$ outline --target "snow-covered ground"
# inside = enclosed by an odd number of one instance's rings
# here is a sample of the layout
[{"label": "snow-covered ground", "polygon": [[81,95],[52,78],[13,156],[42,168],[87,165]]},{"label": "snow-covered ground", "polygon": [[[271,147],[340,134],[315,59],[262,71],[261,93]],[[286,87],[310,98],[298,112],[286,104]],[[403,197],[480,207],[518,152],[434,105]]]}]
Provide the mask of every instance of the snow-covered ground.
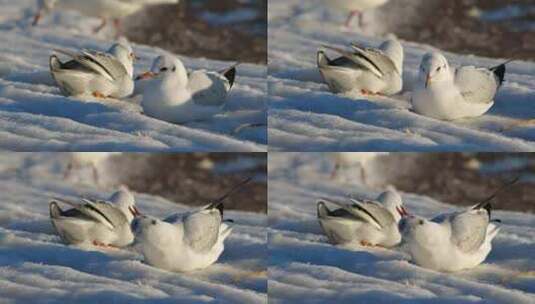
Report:
[{"label": "snow-covered ground", "polygon": [[[0,148],[21,151],[86,150],[103,151],[265,151],[267,142],[266,66],[242,63],[237,70],[236,83],[229,97],[225,112],[209,120],[181,125],[176,125],[143,115],[135,97],[129,100],[85,100],[61,95],[50,75],[48,65],[49,57],[56,48],[75,50],[83,48],[107,50],[113,42],[113,26],[96,35],[91,31],[100,24],[100,19],[81,16],[78,12],[58,10],[44,17],[38,27],[30,27],[32,17],[36,10],[35,0],[0,0],[0,99]],[[143,45],[134,45],[134,51],[140,60],[135,63],[135,75],[148,70],[152,62],[163,50]],[[234,63],[198,58],[181,57],[188,69],[222,70]]]},{"label": "snow-covered ground", "polygon": [[[361,248],[346,248],[330,245],[322,232],[316,218],[316,200],[320,197],[330,197],[343,199],[352,194],[357,197],[374,198],[385,188],[365,186],[355,180],[351,182],[333,182],[328,180],[333,160],[320,153],[269,153],[269,201],[268,205],[269,223],[269,298],[271,303],[305,302],[310,303],[524,303],[533,303],[535,299],[535,215],[508,211],[495,211],[492,216],[503,221],[501,230],[493,242],[493,249],[484,263],[473,269],[451,274],[424,269],[408,262],[409,258],[403,251],[397,249]],[[446,211],[458,208],[418,194],[402,193],[403,200],[410,212],[427,217]],[[371,171],[378,179],[385,178],[382,171]]]},{"label": "snow-covered ground", "polygon": [[[48,201],[53,197],[75,198],[79,195],[106,199],[113,190],[102,190],[90,185],[77,185],[63,180],[66,155],[55,153],[38,154],[10,153],[0,155],[0,303],[27,303],[36,301],[50,303],[138,303],[145,302],[168,303],[194,303],[207,302],[230,303],[267,303],[267,276],[266,215],[262,214],[234,211],[227,211],[225,217],[235,220],[233,232],[225,242],[225,250],[218,261],[207,269],[186,274],[169,272],[152,267],[142,262],[142,256],[129,249],[104,250],[86,249],[63,245],[54,231],[48,216]],[[176,204],[159,197],[135,193],[138,207],[142,212],[159,217],[191,207]]]},{"label": "snow-covered ground", "polygon": [[[535,109],[532,105],[535,101],[535,63],[515,61],[507,65],[506,81],[496,97],[494,107],[482,117],[451,122],[437,120],[421,116],[410,111],[410,92],[415,83],[421,58],[427,52],[435,49],[431,46],[413,42],[401,41],[405,49],[404,88],[402,94],[390,98],[382,97],[344,96],[330,93],[316,68],[316,51],[324,44],[346,47],[353,42],[374,47],[378,46],[385,38],[377,35],[387,33],[390,20],[400,19],[400,15],[385,16],[376,12],[369,12],[365,18],[366,25],[362,33],[350,33],[339,30],[345,17],[344,13],[326,8],[321,0],[270,0],[268,16],[269,49],[268,53],[269,71],[268,89],[269,95],[269,142],[271,150],[302,151],[468,151],[535,151]],[[491,67],[501,63],[506,59],[493,59],[444,53],[452,66],[469,65]],[[403,18],[411,18],[411,14],[402,12]]]}]

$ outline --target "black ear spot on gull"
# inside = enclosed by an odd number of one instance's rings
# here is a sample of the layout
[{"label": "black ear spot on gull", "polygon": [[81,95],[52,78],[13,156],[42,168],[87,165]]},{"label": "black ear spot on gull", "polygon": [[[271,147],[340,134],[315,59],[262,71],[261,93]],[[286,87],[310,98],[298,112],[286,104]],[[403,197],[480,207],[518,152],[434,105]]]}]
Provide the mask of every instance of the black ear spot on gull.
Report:
[{"label": "black ear spot on gull", "polygon": [[172,71],[175,72],[176,70],[176,66],[173,66]]},{"label": "black ear spot on gull", "polygon": [[421,218],[418,222],[419,225],[423,225],[424,223],[424,222]]},{"label": "black ear spot on gull", "polygon": [[152,225],[156,225],[157,223],[157,221],[153,219],[151,222]]}]

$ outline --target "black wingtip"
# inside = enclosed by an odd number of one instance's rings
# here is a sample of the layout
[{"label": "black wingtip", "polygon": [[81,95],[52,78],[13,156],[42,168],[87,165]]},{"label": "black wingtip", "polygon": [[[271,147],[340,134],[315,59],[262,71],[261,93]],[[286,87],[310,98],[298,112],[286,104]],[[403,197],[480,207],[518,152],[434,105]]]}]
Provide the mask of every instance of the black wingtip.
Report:
[{"label": "black wingtip", "polygon": [[61,216],[63,212],[59,206],[56,201],[51,201],[49,205],[50,215],[51,218],[57,218]]},{"label": "black wingtip", "polygon": [[330,65],[331,61],[330,60],[325,53],[325,52],[320,50],[320,51],[317,52],[317,64],[319,67],[324,66]]},{"label": "black wingtip", "polygon": [[501,86],[505,79],[506,68],[506,64],[502,64],[495,67],[489,69],[494,73],[498,81],[498,84]]},{"label": "black wingtip", "polygon": [[62,65],[61,61],[59,59],[56,55],[51,55],[49,59],[49,63],[51,71],[52,70],[56,70],[61,69]]},{"label": "black wingtip", "polygon": [[218,209],[221,216],[222,218],[224,214],[224,204],[220,204],[216,206],[216,209]]},{"label": "black wingtip", "polygon": [[235,66],[231,68],[223,73],[224,77],[229,81],[230,85],[231,89],[232,88],[235,81],[236,73],[236,68]]},{"label": "black wingtip", "polygon": [[324,217],[330,215],[330,211],[327,207],[325,203],[326,202],[322,200],[318,200],[317,205],[317,215],[319,218]]}]

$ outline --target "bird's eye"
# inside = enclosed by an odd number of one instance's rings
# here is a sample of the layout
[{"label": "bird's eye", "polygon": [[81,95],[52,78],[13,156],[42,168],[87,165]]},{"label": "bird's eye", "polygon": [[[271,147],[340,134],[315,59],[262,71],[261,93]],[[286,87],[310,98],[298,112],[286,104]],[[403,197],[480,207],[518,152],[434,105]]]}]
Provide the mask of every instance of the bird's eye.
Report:
[{"label": "bird's eye", "polygon": [[421,218],[418,222],[419,225],[423,225],[424,223],[424,222]]},{"label": "bird's eye", "polygon": [[163,67],[159,70],[163,72],[164,72],[168,70],[168,68],[167,67]]},{"label": "bird's eye", "polygon": [[152,225],[156,225],[157,223],[157,221],[153,219],[151,222]]},{"label": "bird's eye", "polygon": [[439,67],[435,70],[438,72],[440,72],[442,68],[443,67]]}]

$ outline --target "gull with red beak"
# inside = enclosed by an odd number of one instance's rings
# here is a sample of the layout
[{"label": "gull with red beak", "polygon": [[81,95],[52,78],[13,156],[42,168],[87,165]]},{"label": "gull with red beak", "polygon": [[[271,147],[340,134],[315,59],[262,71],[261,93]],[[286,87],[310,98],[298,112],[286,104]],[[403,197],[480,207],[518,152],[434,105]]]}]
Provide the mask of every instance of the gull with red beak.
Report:
[{"label": "gull with red beak", "polygon": [[141,105],[145,114],[155,118],[174,123],[183,123],[208,119],[223,111],[229,93],[234,84],[236,73],[236,64],[220,72],[197,70],[188,72],[180,59],[170,55],[162,55],[155,59],[150,72],[143,74],[137,78],[138,82],[142,80],[146,81],[142,94]]},{"label": "gull with red beak", "polygon": [[[331,243],[344,245],[347,244],[355,244],[363,246],[370,246],[393,247],[400,243],[401,239],[401,235],[398,228],[398,224],[402,217],[407,216],[408,213],[403,205],[402,198],[396,190],[390,189],[378,196],[376,201],[351,199],[351,203],[346,203],[338,202],[328,199],[322,199],[317,202],[317,212],[320,225]],[[341,209],[329,210],[325,203],[330,203],[339,206]]]},{"label": "gull with red beak", "polygon": [[[91,245],[105,247],[123,247],[128,245],[133,242],[134,238],[130,225],[134,218],[141,215],[135,204],[135,199],[133,195],[126,186],[122,186],[118,191],[112,194],[108,201],[86,199],[82,199],[81,203],[74,202],[64,199],[56,198],[49,203],[51,221],[56,231],[60,237],[66,244],[83,245]],[[58,203],[70,205],[73,209],[63,210],[59,207]]]},{"label": "gull with red beak", "polygon": [[447,120],[481,116],[493,106],[495,95],[504,81],[506,69],[505,65],[507,62],[491,68],[479,68],[472,66],[465,66],[457,68],[450,67],[445,57],[441,53],[427,53],[423,58],[420,67],[418,83],[412,95],[411,101],[414,111],[422,115],[438,119]]}]

